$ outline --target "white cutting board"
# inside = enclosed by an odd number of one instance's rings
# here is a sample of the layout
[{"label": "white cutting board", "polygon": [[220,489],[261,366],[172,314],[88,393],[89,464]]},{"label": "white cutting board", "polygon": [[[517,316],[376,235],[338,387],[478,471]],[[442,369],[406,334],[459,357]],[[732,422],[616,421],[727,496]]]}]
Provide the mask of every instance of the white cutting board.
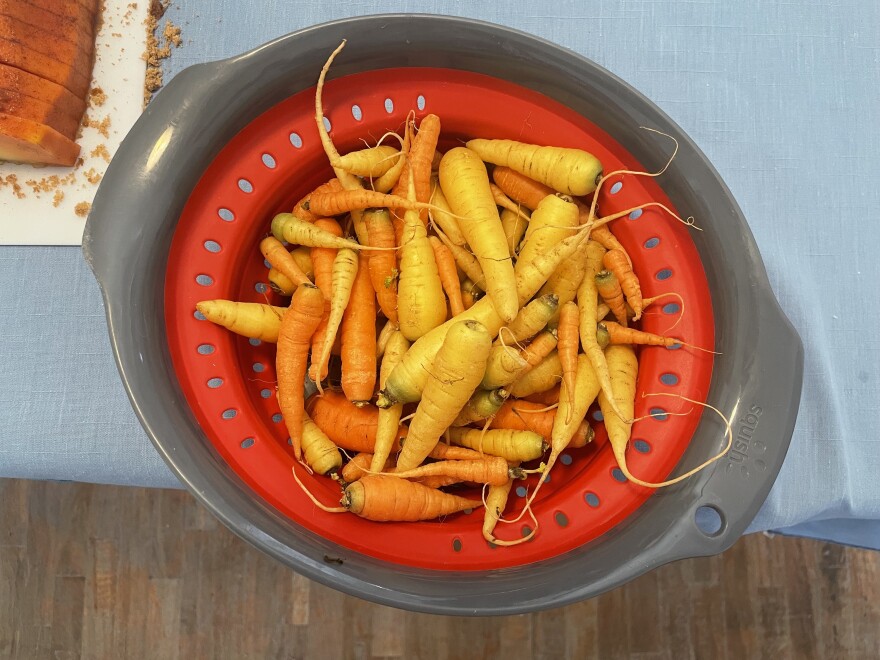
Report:
[{"label": "white cutting board", "polygon": [[[0,184],[0,245],[80,245],[86,218],[76,213],[77,205],[91,204],[98,186],[97,179],[104,174],[108,164],[106,158],[112,157],[124,137],[142,112],[146,64],[142,56],[146,49],[147,28],[146,24],[150,0],[105,0],[102,25],[96,39],[96,51],[92,88],[100,88],[107,97],[102,106],[91,102],[86,115],[99,123],[109,118],[106,137],[96,128],[85,126],[80,139],[82,164],[75,168],[55,167],[38,167],[0,162],[0,181],[14,174],[21,189],[18,197],[11,185]],[[37,192],[27,182],[44,182],[49,190]],[[65,182],[53,187],[50,178],[54,175]],[[63,198],[58,201],[56,191],[63,193]]]}]

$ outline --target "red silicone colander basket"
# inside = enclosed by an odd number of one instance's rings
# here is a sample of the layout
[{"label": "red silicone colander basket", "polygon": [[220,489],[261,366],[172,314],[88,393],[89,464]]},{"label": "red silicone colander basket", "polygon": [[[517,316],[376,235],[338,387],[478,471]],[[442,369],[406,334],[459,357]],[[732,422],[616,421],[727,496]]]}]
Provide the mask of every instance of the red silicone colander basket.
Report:
[{"label": "red silicone colander basket", "polygon": [[[378,524],[350,515],[329,514],[315,508],[291,479],[293,456],[275,396],[274,345],[240,337],[200,319],[194,308],[198,301],[217,298],[286,304],[267,287],[267,268],[257,247],[275,213],[290,210],[295,201],[331,175],[314,126],[314,88],[296,94],[255,118],[226,145],[204,173],[187,202],[174,235],[166,269],[165,308],[170,355],[182,390],[204,433],[219,454],[256,495],[297,524],[345,548],[391,563],[432,570],[474,571],[516,566],[552,558],[593,540],[633,514],[653,491],[626,482],[616,468],[596,407],[588,413],[598,435],[593,445],[565,452],[533,506],[540,528],[534,539],[513,548],[493,548],[481,538],[482,512],[462,513],[434,522]],[[397,68],[354,74],[330,81],[324,91],[325,109],[335,143],[343,151],[375,140],[389,130],[400,131],[407,113],[414,111],[417,119],[431,112],[441,117],[445,148],[467,137],[506,138],[535,143],[584,148],[601,158],[606,171],[622,169],[645,170],[613,137],[554,100],[519,85],[478,74],[443,68]],[[646,298],[672,290],[681,296],[684,312],[675,297],[649,308],[641,328],[663,334],[681,317],[671,334],[695,346],[713,347],[715,330],[707,279],[687,227],[654,206],[615,221],[611,228],[629,252]],[[636,417],[649,416],[635,423],[627,459],[633,474],[656,482],[667,477],[681,458],[701,417],[692,406],[672,397],[637,398]],[[713,364],[712,355],[687,348],[671,349],[652,347],[639,350],[638,392],[668,392],[703,402],[708,394]],[[610,214],[654,200],[675,209],[662,190],[662,180],[628,175],[608,178],[599,195],[601,213]],[[305,477],[305,483],[321,500],[332,506],[339,500],[340,488],[326,477]],[[506,515],[519,513],[536,476],[512,490]],[[527,533],[533,524],[526,516],[518,523],[498,526],[497,535],[508,540]]]}]

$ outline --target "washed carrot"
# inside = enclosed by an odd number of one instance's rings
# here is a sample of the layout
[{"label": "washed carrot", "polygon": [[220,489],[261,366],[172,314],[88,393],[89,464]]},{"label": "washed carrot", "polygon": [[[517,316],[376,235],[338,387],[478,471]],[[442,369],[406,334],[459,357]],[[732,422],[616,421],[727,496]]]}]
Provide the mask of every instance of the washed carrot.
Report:
[{"label": "washed carrot", "polygon": [[618,322],[625,326],[627,323],[627,318],[624,297],[619,281],[613,272],[609,270],[603,270],[596,273],[595,278],[596,288],[600,296],[608,305]]},{"label": "washed carrot", "polygon": [[486,369],[481,382],[481,387],[489,390],[506,386],[515,381],[519,375],[526,370],[529,364],[515,347],[504,345],[494,345],[487,361]]},{"label": "washed carrot", "polygon": [[[429,453],[428,458],[436,460],[454,460],[458,461],[467,460],[478,460],[485,457],[480,453],[464,447],[447,444],[440,442]],[[404,439],[401,444],[405,443]]]},{"label": "washed carrot", "polygon": [[467,147],[477,153],[481,159],[495,165],[508,167],[561,193],[578,196],[588,195],[593,192],[602,176],[602,165],[596,157],[584,150],[549,146],[541,146],[508,140],[473,139],[467,142]]},{"label": "washed carrot", "polygon": [[447,317],[447,309],[438,267],[425,227],[414,212],[408,211],[404,219],[405,226],[403,244],[400,250],[400,273],[398,283],[398,315],[400,330],[407,339],[414,341],[445,321]]},{"label": "washed carrot", "polygon": [[507,242],[508,251],[511,257],[516,257],[518,253],[521,242],[527,230],[530,218],[526,214],[517,212],[504,208],[500,214],[500,218],[502,226]]},{"label": "washed carrot", "polygon": [[480,382],[491,345],[491,336],[486,327],[475,321],[464,321],[453,324],[447,333],[432,364],[430,377],[425,386],[417,409],[410,423],[407,441],[398,458],[398,469],[403,472],[421,464],[438,441],[442,433],[453,421],[468,401]]},{"label": "washed carrot", "polygon": [[341,336],[341,387],[348,398],[357,405],[362,405],[372,398],[376,383],[377,360],[375,351],[376,339],[376,297],[370,281],[369,269],[367,263],[368,257],[361,252],[360,261],[351,291],[350,301],[344,312],[340,330]]},{"label": "washed carrot", "polygon": [[516,398],[522,398],[534,393],[545,391],[550,389],[560,382],[562,377],[562,369],[559,357],[555,350],[541,362],[527,371],[507,388],[512,396]]},{"label": "washed carrot", "polygon": [[452,423],[452,427],[463,426],[476,422],[480,422],[493,416],[508,397],[509,393],[502,388],[492,390],[478,389],[473,395]]},{"label": "washed carrot", "polygon": [[342,169],[351,174],[362,177],[375,178],[380,177],[390,170],[397,162],[401,155],[401,151],[394,147],[387,145],[379,145],[350,152],[331,162],[333,167]]},{"label": "washed carrot", "polygon": [[484,519],[482,527],[482,535],[485,540],[496,545],[502,545],[507,543],[506,541],[500,542],[494,536],[494,530],[498,523],[507,504],[509,493],[513,485],[513,480],[509,479],[506,483],[498,486],[490,486],[486,495],[485,502],[485,506]]},{"label": "washed carrot", "polygon": [[556,348],[559,341],[555,330],[544,330],[536,336],[528,346],[521,351],[520,355],[526,361],[530,368],[534,368],[544,360]]},{"label": "washed carrot", "polygon": [[551,389],[542,392],[530,394],[522,399],[532,402],[538,403],[545,407],[548,406],[552,406],[559,403],[559,397],[561,388],[561,384],[558,384]]},{"label": "washed carrot", "polygon": [[339,470],[342,466],[342,459],[337,447],[320,429],[307,414],[303,412],[302,417],[302,429],[301,446],[306,464],[317,474],[326,475]]},{"label": "washed carrot", "polygon": [[[390,249],[381,251],[372,251],[369,256],[368,267],[372,287],[375,292],[379,306],[386,318],[396,324],[398,320],[398,314],[397,277],[398,273],[396,252]],[[363,219],[366,228],[368,243],[374,247],[392,248],[396,245],[394,233],[389,211],[382,208],[364,210]]]},{"label": "washed carrot", "polygon": [[281,272],[273,267],[267,272],[267,279],[269,287],[273,292],[284,297],[290,297],[295,289],[297,285]]},{"label": "washed carrot", "polygon": [[439,172],[440,185],[453,212],[463,220],[459,220],[459,225],[470,247],[474,252],[486,277],[486,287],[487,293],[502,320],[508,322],[512,321],[519,309],[513,267],[497,208],[493,199],[485,166],[475,152],[463,147],[456,147],[446,152],[441,161]]},{"label": "washed carrot", "polygon": [[278,307],[260,303],[250,303],[218,299],[198,302],[196,308],[208,321],[220,325],[237,334],[271,343],[277,343],[282,317],[285,311],[285,307]]},{"label": "washed carrot", "polygon": [[[587,236],[586,230],[582,230],[558,243],[546,252],[538,255],[528,263],[522,261],[523,267],[518,269],[515,276],[518,296],[522,304],[531,299],[563,262],[574,254],[586,240]],[[518,267],[521,262],[517,261]]]},{"label": "washed carrot", "polygon": [[[579,366],[579,360],[578,356],[580,348],[579,327],[579,312],[576,302],[569,301],[561,307],[557,332],[557,348],[562,368],[563,377],[560,404],[560,410],[564,410],[562,404],[565,400],[566,424],[571,420],[571,411],[575,404],[574,399],[576,395],[575,381]],[[592,371],[587,360],[587,367]]]},{"label": "washed carrot", "polygon": [[528,177],[508,167],[502,166],[496,166],[493,170],[492,176],[495,183],[510,199],[533,211],[546,196],[555,194],[555,190]]},{"label": "washed carrot", "polygon": [[404,197],[363,189],[357,190],[346,190],[324,193],[314,193],[306,204],[308,210],[314,214],[325,216],[338,216],[350,212],[372,208],[383,208],[395,209],[404,211],[409,210],[420,211],[434,208],[432,204],[415,201],[411,201]]},{"label": "washed carrot", "polygon": [[[529,339],[542,330],[555,315],[559,305],[559,297],[553,293],[544,293],[539,297],[533,300],[523,307],[511,324],[500,332],[496,345],[502,343],[502,339],[507,343],[521,342]],[[557,272],[572,260],[570,258],[557,268]]]},{"label": "washed carrot", "polygon": [[[349,303],[357,273],[359,269],[359,257],[355,251],[347,249],[339,249],[334,259],[331,274],[330,309],[326,326],[326,330],[317,360],[312,355],[312,363],[309,374],[318,387],[319,392],[323,391],[320,375],[327,368],[331,351],[346,309]],[[375,324],[375,315],[371,323]]]},{"label": "washed carrot", "polygon": [[300,284],[311,283],[311,280],[307,276],[300,268],[296,261],[284,245],[273,236],[268,236],[260,242],[260,250],[266,260],[270,263],[272,267],[283,275],[294,284],[294,288]]},{"label": "washed carrot", "polygon": [[347,486],[342,499],[342,506],[353,513],[365,519],[376,521],[417,521],[434,519],[468,509],[477,509],[483,504],[480,500],[473,500],[440,491],[396,476],[386,475],[366,475],[354,483]]},{"label": "washed carrot", "polygon": [[[403,404],[397,404],[378,410],[374,449],[374,459],[371,465],[371,470],[378,473],[390,453],[395,440],[399,435],[398,430],[403,408]],[[380,368],[379,383],[380,389],[385,387],[388,376],[393,369],[398,364],[409,347],[409,342],[399,330],[395,330],[391,335],[388,340]]]},{"label": "washed carrot", "polygon": [[[340,391],[326,389],[321,397],[316,394],[309,397],[305,404],[306,411],[323,432],[340,448],[353,452],[373,452],[375,447],[379,410],[373,406],[356,407]],[[399,438],[407,435],[408,428],[400,425],[390,451],[393,452],[399,450]]]},{"label": "washed carrot", "polygon": [[[415,201],[426,203],[431,199],[431,166],[434,154],[440,134],[441,126],[439,116],[432,114],[427,114],[420,122],[418,131],[412,139],[405,163],[399,179],[391,193],[406,198],[410,171],[412,175],[413,185],[415,189]],[[428,218],[427,209],[422,209],[418,214],[423,224],[427,225]],[[399,216],[402,220],[402,212]]]},{"label": "washed carrot", "polygon": [[497,206],[504,210],[509,211],[521,217],[526,221],[529,217],[528,209],[522,209],[518,203],[512,200],[495,184],[490,182],[490,191],[492,192],[493,198]]},{"label": "washed carrot", "polygon": [[324,309],[324,298],[319,289],[312,284],[304,284],[299,286],[293,295],[289,306],[283,316],[279,333],[276,357],[277,396],[282,415],[291,438],[296,458],[301,460],[302,450],[304,381],[306,373],[307,359],[311,337],[321,320]]},{"label": "washed carrot", "polygon": [[[402,157],[397,159],[394,165],[384,174],[378,178],[370,180],[370,186],[374,191],[382,193],[387,193],[391,191],[399,180],[407,161],[406,157]],[[409,150],[412,138],[411,131],[411,122],[405,122],[404,133],[401,143],[401,153],[406,154]]]},{"label": "washed carrot", "polygon": [[281,213],[273,218],[271,232],[277,239],[286,241],[291,244],[322,248],[335,249],[345,248],[357,250],[365,248],[357,242],[341,237],[341,231],[339,237],[323,229],[318,221],[311,223],[303,221],[291,214]]},{"label": "washed carrot", "polygon": [[[641,316],[643,305],[642,295],[638,278],[634,272],[625,251],[614,249],[607,251],[603,258],[604,267],[614,273],[619,282],[627,303],[631,306],[634,313],[633,321],[638,321]],[[626,325],[625,317],[624,320],[617,319],[622,325]]]},{"label": "washed carrot", "polygon": [[455,260],[449,248],[436,236],[430,236],[429,241],[433,251],[441,283],[449,303],[450,312],[453,317],[465,310],[461,297],[461,285]]},{"label": "washed carrot", "polygon": [[467,247],[454,244],[441,230],[435,228],[440,239],[449,250],[453,257],[458,267],[465,275],[469,279],[480,289],[486,289],[486,279],[478,260],[474,255]]},{"label": "washed carrot", "polygon": [[290,255],[300,269],[310,281],[313,281],[313,268],[311,260],[311,248],[304,246],[298,246],[290,251]]},{"label": "washed carrot", "polygon": [[370,473],[380,473],[385,471],[389,471],[394,467],[394,463],[392,459],[388,459],[380,464],[380,469],[374,471],[372,464],[374,455],[367,452],[360,452],[354,456],[342,469],[340,474],[342,481],[348,484],[352,483]]},{"label": "washed carrot", "polygon": [[[314,247],[311,250],[311,259],[313,266],[315,283],[322,292],[325,299],[325,310],[321,321],[312,338],[311,351],[312,367],[317,370],[317,365],[327,332],[327,324],[329,320],[333,264],[338,251],[334,248]],[[342,236],[342,230],[338,223],[332,218],[320,218],[314,222],[316,227],[335,236]],[[327,375],[327,368],[322,366],[319,373],[314,374],[317,378],[316,382],[323,380]]]},{"label": "washed carrot", "polygon": [[616,237],[611,231],[607,225],[599,225],[592,228],[590,235],[591,239],[599,243],[609,251],[616,249],[624,253],[627,257],[628,262],[630,261],[625,249]]},{"label": "washed carrot", "polygon": [[[323,149],[331,165],[338,160],[340,156],[327,130],[323,106],[323,89],[327,73],[336,56],[344,47],[346,43],[344,39],[337,48],[331,53],[321,70],[316,86],[314,107],[315,111],[314,117],[315,123]],[[309,200],[305,202],[302,207],[316,215],[323,216],[337,214],[321,212],[311,206],[313,199],[347,193],[351,196],[355,196],[363,190],[363,184],[360,178],[338,167],[333,166],[334,172],[344,190],[338,193],[313,192]],[[365,206],[351,209],[351,220],[360,244],[366,244],[366,229],[363,222],[361,210]]]},{"label": "washed carrot", "polygon": [[461,298],[464,311],[470,309],[479,298],[482,292],[480,290],[468,277],[461,282]]},{"label": "washed carrot", "polygon": [[320,185],[313,191],[311,191],[296,203],[292,210],[292,214],[301,220],[311,223],[319,218],[302,207],[307,202],[313,192],[326,192],[339,190],[343,189],[342,184],[335,176],[325,183]]},{"label": "washed carrot", "polygon": [[556,320],[559,315],[559,311],[566,303],[575,300],[578,289],[586,271],[586,251],[574,255],[563,262],[559,266],[549,278],[539,292],[541,295],[553,294],[557,297],[559,306],[552,320]]},{"label": "washed carrot", "polygon": [[[555,409],[548,409],[545,402],[539,403],[521,399],[508,399],[502,406],[496,414],[489,425],[489,429],[505,429],[531,431],[537,433],[547,441],[551,438],[556,411]],[[586,445],[588,441],[592,439],[592,430],[588,423],[582,419],[573,433],[569,446],[574,448]]]},{"label": "washed carrot", "polygon": [[538,433],[528,430],[500,429],[483,430],[463,427],[449,429],[450,440],[454,443],[483,453],[502,458],[506,461],[524,462],[539,459],[547,448],[544,438]]},{"label": "washed carrot", "polygon": [[410,480],[433,489],[438,489],[456,484],[461,483],[460,479],[456,476],[452,475],[432,475],[430,476],[421,477],[410,479]]},{"label": "washed carrot", "polygon": [[453,243],[458,246],[465,246],[467,242],[459,226],[459,222],[454,215],[436,177],[432,179],[432,187],[431,202],[436,208],[429,211],[429,216],[433,224],[443,232],[449,239]]},{"label": "washed carrot", "polygon": [[609,344],[614,345],[624,344],[662,346],[668,347],[683,343],[680,340],[672,337],[667,337],[622,326],[617,323],[609,321],[604,321],[598,325],[598,329],[607,333]]},{"label": "washed carrot", "polygon": [[376,353],[377,359],[382,357],[386,349],[389,340],[393,334],[399,330],[396,324],[389,319],[383,326],[377,338],[376,345]]},{"label": "washed carrot", "polygon": [[517,468],[509,468],[507,461],[497,456],[488,456],[478,460],[446,460],[429,463],[405,470],[400,468],[399,462],[393,474],[398,477],[407,479],[440,476],[455,477],[456,482],[468,482],[481,484],[500,485],[513,477],[522,476],[522,472]]},{"label": "washed carrot", "polygon": [[575,234],[578,219],[577,208],[570,197],[562,195],[552,195],[544,198],[531,215],[519,253],[516,265],[516,272],[520,273],[537,257],[544,254],[567,238]]},{"label": "washed carrot", "polygon": [[587,412],[590,406],[595,400],[600,390],[600,386],[594,368],[585,354],[581,354],[576,357],[575,375],[571,386],[563,380],[560,392],[559,405],[556,411],[551,436],[551,445],[567,447],[574,436],[578,434],[584,425]]},{"label": "washed carrot", "polygon": [[615,407],[612,411],[611,401],[603,391],[599,395],[599,405],[604,417],[603,421],[607,431],[609,442],[618,465],[623,473],[628,479],[632,479],[626,463],[626,448],[629,441],[634,413],[634,406],[638,368],[638,361],[633,347],[626,345],[616,345],[606,348],[606,359],[611,377],[612,391]]}]

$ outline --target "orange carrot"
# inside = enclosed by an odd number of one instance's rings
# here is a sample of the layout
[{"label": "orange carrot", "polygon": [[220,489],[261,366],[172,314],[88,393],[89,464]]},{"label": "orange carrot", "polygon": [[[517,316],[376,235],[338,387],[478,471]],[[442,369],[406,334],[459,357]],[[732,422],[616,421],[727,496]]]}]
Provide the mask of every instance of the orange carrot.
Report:
[{"label": "orange carrot", "polygon": [[615,317],[621,325],[627,326],[627,318],[624,298],[620,284],[614,273],[608,270],[601,270],[595,276],[596,287],[600,296],[609,306]]},{"label": "orange carrot", "polygon": [[272,236],[267,236],[260,243],[260,250],[264,257],[275,269],[288,278],[297,286],[301,284],[310,283],[312,282],[300,268],[297,263],[282,243]]},{"label": "orange carrot", "polygon": [[[569,396],[569,414],[574,403],[575,381],[578,365],[578,355],[580,347],[579,324],[579,310],[576,302],[570,301],[563,305],[560,311],[559,322],[557,329],[557,348],[563,372],[563,388]],[[570,417],[566,421],[570,421]]]},{"label": "orange carrot", "polygon": [[[312,395],[305,403],[305,410],[322,431],[339,447],[348,451],[361,452],[372,452],[375,444],[379,410],[374,406],[357,407],[347,399],[342,392],[327,389],[322,396]],[[406,426],[399,426],[398,435],[392,446],[391,451],[395,452],[400,450],[399,438],[407,436],[408,430]]]},{"label": "orange carrot", "polygon": [[361,262],[356,275],[349,303],[344,313],[341,328],[341,384],[343,391],[349,399],[357,405],[362,405],[369,401],[372,397],[376,382],[377,359],[375,350],[376,342],[376,299],[370,280],[367,263],[368,257],[362,252],[359,258]]},{"label": "orange carrot", "polygon": [[442,475],[433,475],[424,477],[411,479],[411,481],[415,482],[433,489],[437,489],[460,483],[460,481],[456,476]]},{"label": "orange carrot", "polygon": [[[346,484],[355,482],[367,474],[373,458],[372,454],[365,452],[360,452],[353,457],[342,469],[340,474],[343,480]],[[384,464],[383,471],[390,470],[393,466],[393,460],[389,459]]]},{"label": "orange carrot", "polygon": [[430,236],[429,241],[434,251],[434,255],[443,289],[449,301],[451,315],[454,316],[464,311],[461,293],[461,287],[456,262],[449,248],[436,236]]},{"label": "orange carrot", "polygon": [[[315,284],[321,291],[325,299],[325,309],[321,322],[313,335],[311,348],[312,362],[316,362],[321,353],[326,333],[330,310],[330,303],[332,272],[333,263],[337,253],[335,248],[311,248],[311,256],[314,272]],[[320,218],[314,222],[315,226],[332,233],[336,236],[342,236],[342,230],[337,222],[330,218]],[[317,377],[316,382],[327,377],[327,371],[325,367]]]},{"label": "orange carrot", "polygon": [[525,400],[532,402],[541,404],[543,406],[549,406],[558,403],[561,390],[561,384],[546,391],[535,393],[525,397]]},{"label": "orange carrot", "polygon": [[598,324],[599,330],[603,330],[608,334],[609,344],[614,345],[626,344],[641,345],[663,346],[667,347],[682,343],[681,340],[670,337],[667,337],[630,328],[611,321],[605,321]]},{"label": "orange carrot", "polygon": [[505,166],[496,166],[493,171],[493,179],[495,183],[509,198],[531,210],[535,209],[544,197],[555,194],[555,190]]},{"label": "orange carrot", "polygon": [[[410,170],[412,173],[417,202],[427,203],[431,197],[431,175],[432,163],[441,129],[439,116],[430,113],[422,119],[419,125],[418,131],[411,142],[406,162],[397,183],[391,193],[400,197],[406,197]],[[426,208],[419,211],[421,221],[427,226],[428,217]],[[395,215],[400,221],[403,217],[401,213]]]},{"label": "orange carrot", "polygon": [[[439,442],[431,451],[428,455],[429,458],[436,460],[451,460],[458,461],[483,459],[484,455],[471,449],[454,445],[451,445]],[[400,443],[405,444],[405,440]]]},{"label": "orange carrot", "polygon": [[314,190],[310,192],[296,203],[292,210],[292,214],[301,220],[312,223],[320,217],[303,208],[303,205],[307,203],[313,193],[317,192],[321,193],[326,192],[332,192],[342,190],[343,186],[337,178],[333,177],[325,183],[320,185]]},{"label": "orange carrot", "polygon": [[392,209],[421,211],[434,208],[431,204],[410,201],[404,197],[376,192],[371,190],[361,189],[357,190],[346,190],[313,194],[305,206],[313,214],[325,216],[336,216],[353,211],[371,208],[388,208]]},{"label": "orange carrot", "polygon": [[[632,268],[626,252],[618,249],[611,249],[603,256],[603,264],[605,268],[614,273],[626,298],[626,302],[630,305],[634,313],[633,320],[638,321],[641,316],[643,308],[643,301],[639,281]],[[622,325],[626,325],[625,321],[618,320]]]},{"label": "orange carrot", "polygon": [[394,471],[394,475],[401,478],[417,478],[437,476],[444,476],[455,477],[458,482],[468,482],[493,485],[500,485],[506,483],[509,478],[523,475],[519,468],[509,468],[507,460],[497,456],[486,456],[478,460],[445,460],[426,464],[404,471]]},{"label": "orange carrot", "polygon": [[[547,410],[543,403],[535,403],[525,400],[512,400],[508,399],[502,406],[489,425],[489,429],[507,429],[531,431],[537,433],[546,439],[551,437],[555,414],[555,409]],[[592,436],[592,430],[586,421],[582,421],[568,446],[573,448],[585,446]]]},{"label": "orange carrot", "polygon": [[[397,304],[397,258],[394,250],[376,250],[370,252],[368,263],[370,280],[380,308],[387,319],[396,325],[398,321]],[[374,247],[390,248],[396,246],[394,232],[388,210],[380,208],[366,210],[362,216],[366,227],[369,244]]]},{"label": "orange carrot", "polygon": [[599,243],[609,251],[617,249],[626,254],[628,262],[631,263],[625,249],[616,237],[606,225],[599,225],[591,229],[590,238]]},{"label": "orange carrot", "polygon": [[324,299],[319,289],[312,284],[304,284],[299,286],[292,296],[291,303],[285,312],[281,322],[276,355],[277,389],[277,396],[282,415],[293,443],[294,453],[298,460],[302,458],[302,448],[304,383],[310,339],[320,323],[324,309]]},{"label": "orange carrot", "polygon": [[480,500],[473,500],[446,493],[399,477],[388,475],[367,475],[345,488],[342,503],[343,507],[363,518],[375,521],[417,521],[434,519],[467,509],[477,509],[483,504]]},{"label": "orange carrot", "polygon": [[532,368],[541,363],[556,347],[558,342],[555,332],[551,330],[544,330],[536,336],[528,346],[519,353]]}]

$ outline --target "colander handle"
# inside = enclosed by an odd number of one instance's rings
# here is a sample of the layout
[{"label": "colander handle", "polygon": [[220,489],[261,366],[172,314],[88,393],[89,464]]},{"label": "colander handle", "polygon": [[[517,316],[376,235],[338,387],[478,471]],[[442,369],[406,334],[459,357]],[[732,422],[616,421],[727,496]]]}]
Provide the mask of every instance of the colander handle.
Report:
[{"label": "colander handle", "polygon": [[665,543],[658,544],[653,558],[658,565],[675,559],[716,554],[733,545],[748,528],[769,494],[785,458],[796,420],[803,380],[804,349],[800,338],[767,287],[765,294],[760,295],[754,319],[758,330],[756,344],[741,383],[726,386],[735,389],[735,415],[732,420],[733,447],[711,469],[702,488],[697,491],[688,511],[677,524],[677,533],[664,535]]}]

